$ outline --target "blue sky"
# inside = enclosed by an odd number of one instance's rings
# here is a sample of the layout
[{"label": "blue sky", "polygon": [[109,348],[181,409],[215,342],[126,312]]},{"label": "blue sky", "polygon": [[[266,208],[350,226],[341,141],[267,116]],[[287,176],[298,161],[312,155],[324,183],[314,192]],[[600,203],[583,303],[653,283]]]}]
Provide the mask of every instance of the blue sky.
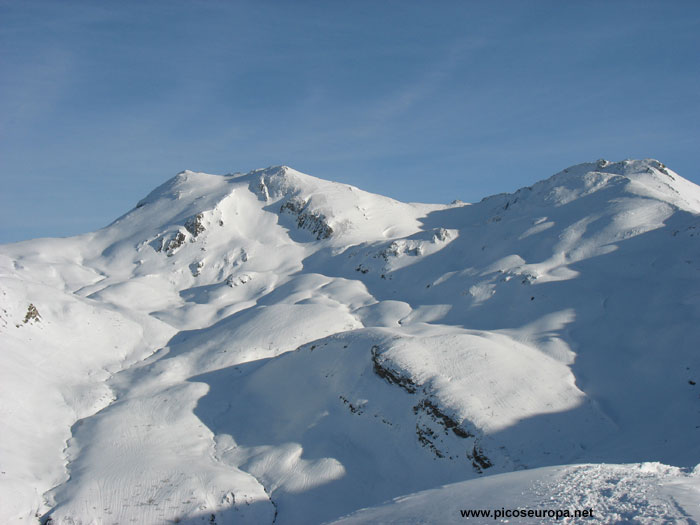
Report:
[{"label": "blue sky", "polygon": [[354,1],[242,1],[45,2],[0,0],[0,243],[41,236],[65,236],[100,228],[135,205],[151,189],[184,168],[221,174],[283,163],[308,173],[407,201],[448,202],[457,198],[467,201],[528,185],[570,165],[597,159],[655,157],[688,179],[700,184],[700,1]]}]

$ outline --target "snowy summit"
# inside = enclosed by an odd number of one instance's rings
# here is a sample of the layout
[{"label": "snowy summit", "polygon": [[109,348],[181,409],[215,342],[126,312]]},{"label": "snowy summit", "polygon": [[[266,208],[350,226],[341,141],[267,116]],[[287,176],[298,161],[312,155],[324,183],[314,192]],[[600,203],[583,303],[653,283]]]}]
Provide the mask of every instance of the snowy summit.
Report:
[{"label": "snowy summit", "polygon": [[[654,160],[602,161],[575,166],[513,193],[492,196],[474,204],[437,205],[405,203],[280,167],[224,176],[184,171],[154,190],[127,213],[99,231],[65,239],[41,239],[0,246],[0,523],[74,524],[248,523],[252,524],[389,523],[696,523],[700,521],[700,215],[700,188]],[[565,518],[563,512],[589,509],[593,519]],[[501,516],[475,517],[476,510],[500,511]]]}]

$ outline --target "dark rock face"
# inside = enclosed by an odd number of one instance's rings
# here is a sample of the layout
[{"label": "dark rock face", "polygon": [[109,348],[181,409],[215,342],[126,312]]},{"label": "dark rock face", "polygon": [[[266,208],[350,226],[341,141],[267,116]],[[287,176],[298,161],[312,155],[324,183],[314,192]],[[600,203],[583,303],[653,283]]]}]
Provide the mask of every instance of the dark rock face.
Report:
[{"label": "dark rock face", "polygon": [[329,238],[332,234],[333,230],[327,222],[327,218],[322,214],[316,211],[312,211],[308,209],[308,203],[299,199],[291,199],[283,203],[280,209],[280,213],[286,213],[297,216],[297,227],[309,231],[316,236],[317,240]]},{"label": "dark rock face", "polygon": [[472,461],[472,465],[477,472],[481,473],[485,469],[493,466],[492,462],[485,456],[481,448],[476,443],[473,448],[471,453],[467,453],[467,457]]},{"label": "dark rock face", "polygon": [[185,234],[181,232],[177,232],[177,233],[173,238],[166,242],[164,242],[163,249],[168,256],[172,256],[179,247],[183,245],[186,239]]},{"label": "dark rock face", "polygon": [[203,224],[203,215],[204,214],[200,213],[187,220],[184,225],[185,229],[191,233],[194,239],[201,233],[205,231],[205,228]]},{"label": "dark rock face", "polygon": [[473,434],[461,428],[460,424],[448,415],[441,411],[439,407],[429,399],[424,399],[414,407],[414,413],[418,414],[421,410],[432,416],[434,420],[439,421],[445,429],[450,430],[457,436],[463,438],[473,437]]},{"label": "dark rock face", "polygon": [[30,322],[38,322],[42,319],[37,309],[34,305],[30,303],[29,305],[22,324],[26,324]]},{"label": "dark rock face", "polygon": [[[416,425],[416,435],[419,442],[423,447],[429,450],[439,459],[457,460],[463,452],[458,452],[466,442],[467,448],[466,456],[475,471],[479,473],[493,465],[480,446],[475,433],[466,429],[467,422],[457,420],[438,406],[437,402],[429,397],[424,397],[413,408],[413,412],[417,416]],[[415,394],[422,385],[418,384],[410,378],[404,376],[398,371],[390,367],[382,357],[378,345],[374,345],[371,349],[371,356],[374,373],[389,383],[400,387],[410,394]],[[424,385],[421,390],[422,394],[429,395]],[[351,411],[355,413],[354,407],[350,405]]]},{"label": "dark rock face", "polygon": [[374,372],[380,377],[392,384],[395,384],[410,393],[415,393],[417,389],[417,386],[414,381],[410,378],[403,377],[396,371],[384,366],[384,362],[379,355],[379,347],[376,345],[371,348],[373,367]]}]

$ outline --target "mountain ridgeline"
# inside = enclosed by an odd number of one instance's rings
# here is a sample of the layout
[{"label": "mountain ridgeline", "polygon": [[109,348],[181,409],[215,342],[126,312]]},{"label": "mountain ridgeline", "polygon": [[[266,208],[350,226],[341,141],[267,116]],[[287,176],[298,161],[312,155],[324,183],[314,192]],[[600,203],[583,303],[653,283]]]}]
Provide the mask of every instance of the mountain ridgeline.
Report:
[{"label": "mountain ridgeline", "polygon": [[[123,216],[99,231],[63,239],[41,239],[0,246],[0,436],[0,521],[4,523],[324,523],[404,495],[433,490],[384,510],[364,511],[341,522],[419,518],[414,502],[453,501],[461,491],[438,491],[446,483],[476,495],[489,479],[531,484],[537,472],[548,504],[577,505],[570,497],[582,485],[600,507],[623,508],[634,489],[603,499],[610,474],[650,491],[652,474],[698,492],[700,473],[687,474],[700,458],[700,188],[653,159],[580,164],[516,192],[488,197],[476,204],[408,204],[280,167],[222,176],[184,171],[157,188]],[[683,500],[659,494],[654,507],[639,503],[629,514],[680,521],[690,516]],[[666,464],[649,469],[619,465],[643,462]]]}]

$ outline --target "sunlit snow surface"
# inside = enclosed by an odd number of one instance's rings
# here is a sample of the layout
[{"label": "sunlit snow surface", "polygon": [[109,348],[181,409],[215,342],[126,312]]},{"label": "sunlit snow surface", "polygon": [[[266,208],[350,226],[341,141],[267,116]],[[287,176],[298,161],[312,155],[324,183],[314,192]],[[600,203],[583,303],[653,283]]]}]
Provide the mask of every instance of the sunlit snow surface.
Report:
[{"label": "sunlit snow surface", "polygon": [[132,210],[101,231],[65,239],[42,239],[0,246],[0,523],[29,523],[51,519],[53,524],[260,523],[422,523],[479,522],[460,518],[459,509],[518,508],[593,508],[598,523],[698,523],[700,517],[700,425],[700,189],[655,160],[577,165],[530,187],[468,205],[407,204],[306,175],[285,167],[224,176],[183,172],[153,191]]}]

